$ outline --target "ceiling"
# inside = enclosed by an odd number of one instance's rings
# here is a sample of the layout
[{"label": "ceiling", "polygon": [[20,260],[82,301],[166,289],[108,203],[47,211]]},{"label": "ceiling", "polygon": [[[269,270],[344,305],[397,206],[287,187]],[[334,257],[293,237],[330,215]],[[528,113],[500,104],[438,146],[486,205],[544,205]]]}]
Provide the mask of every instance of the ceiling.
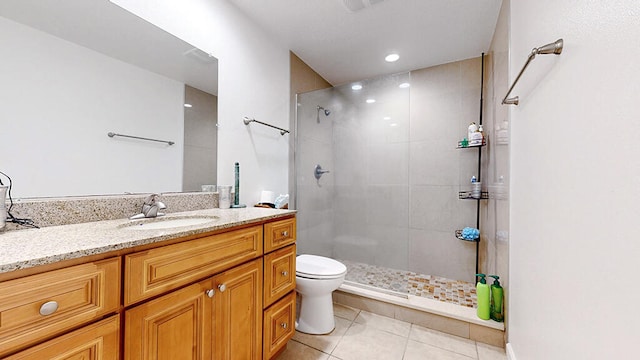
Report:
[{"label": "ceiling", "polygon": [[[267,0],[229,0],[258,25],[269,32],[333,85],[366,79],[385,74],[397,73],[475,57],[488,50],[495,28],[502,0]],[[393,51],[400,55],[400,59],[393,63],[384,62],[384,57]]]}]

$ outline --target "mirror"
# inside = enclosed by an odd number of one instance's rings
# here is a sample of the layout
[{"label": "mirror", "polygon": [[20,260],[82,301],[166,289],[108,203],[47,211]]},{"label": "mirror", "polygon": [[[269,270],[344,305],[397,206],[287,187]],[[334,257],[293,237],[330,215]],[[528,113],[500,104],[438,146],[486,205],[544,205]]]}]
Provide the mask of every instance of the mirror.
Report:
[{"label": "mirror", "polygon": [[[217,113],[217,59],[106,0],[2,0],[0,4],[0,139],[0,170],[13,178],[13,198],[50,197],[133,193],[199,191],[202,184],[216,184]],[[119,136],[109,137],[109,132],[164,141],[160,142]]]}]

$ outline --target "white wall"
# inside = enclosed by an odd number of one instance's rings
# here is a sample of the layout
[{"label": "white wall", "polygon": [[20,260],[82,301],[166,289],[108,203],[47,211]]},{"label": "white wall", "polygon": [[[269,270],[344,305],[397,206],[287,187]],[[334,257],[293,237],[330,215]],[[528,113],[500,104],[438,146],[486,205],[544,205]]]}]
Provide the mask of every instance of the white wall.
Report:
[{"label": "white wall", "polygon": [[[0,169],[13,178],[12,197],[31,197],[141,192],[180,191],[182,179],[183,84],[36,30],[0,17],[0,42],[2,50],[0,72]],[[176,141],[174,147],[163,144],[107,137],[107,132],[113,132]],[[149,175],[161,168],[162,176]]]},{"label": "white wall", "polygon": [[510,287],[509,342],[518,360],[539,359],[625,359],[637,357],[637,341],[640,337],[640,308],[637,304],[640,245],[636,235],[640,198],[640,109],[640,49],[638,45],[640,4],[637,0],[614,1],[540,1],[511,1],[511,79],[517,74],[531,49],[562,37],[565,41],[564,53],[559,56],[547,55],[536,57],[513,93],[520,96],[521,105],[512,108]]},{"label": "white wall", "polygon": [[218,184],[234,184],[234,163],[239,161],[241,170],[240,202],[251,206],[258,202],[261,190],[267,189],[279,193],[288,193],[288,165],[289,135],[281,136],[278,131],[254,123],[246,127],[241,120],[246,116],[284,128],[289,127],[289,54],[288,49],[258,27],[226,0],[185,0],[181,1],[167,0],[112,0],[117,4],[197,47],[211,53],[219,59],[219,83]]}]

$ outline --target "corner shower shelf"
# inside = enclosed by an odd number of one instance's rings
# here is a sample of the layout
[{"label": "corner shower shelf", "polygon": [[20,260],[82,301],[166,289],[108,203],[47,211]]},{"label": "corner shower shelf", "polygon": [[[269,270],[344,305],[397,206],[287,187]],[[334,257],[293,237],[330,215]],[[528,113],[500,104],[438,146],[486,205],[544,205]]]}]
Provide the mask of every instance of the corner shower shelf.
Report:
[{"label": "corner shower shelf", "polygon": [[481,197],[479,198],[475,198],[471,196],[472,191],[460,191],[459,194],[459,199],[466,200],[478,200],[489,199],[489,195],[488,191],[482,191],[481,193]]},{"label": "corner shower shelf", "polygon": [[455,230],[455,236],[460,240],[466,241],[469,242],[479,242],[480,240],[480,238],[479,237],[475,239],[467,239],[462,237],[462,230]]},{"label": "corner shower shelf", "polygon": [[456,149],[462,149],[475,148],[479,148],[485,146],[486,146],[486,140],[483,140],[482,144],[478,145],[471,145],[463,146],[461,145],[461,141],[459,141],[457,146]]}]

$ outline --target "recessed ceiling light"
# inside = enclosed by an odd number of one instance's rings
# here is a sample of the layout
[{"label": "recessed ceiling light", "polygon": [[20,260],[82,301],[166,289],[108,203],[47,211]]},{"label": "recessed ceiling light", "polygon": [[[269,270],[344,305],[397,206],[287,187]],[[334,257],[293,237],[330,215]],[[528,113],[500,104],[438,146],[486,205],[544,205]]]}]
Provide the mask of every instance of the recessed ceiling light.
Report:
[{"label": "recessed ceiling light", "polygon": [[389,126],[394,127],[399,125],[396,123],[391,123]]},{"label": "recessed ceiling light", "polygon": [[385,57],[385,61],[390,62],[394,62],[398,60],[399,59],[399,55],[394,53],[391,53]]},{"label": "recessed ceiling light", "polygon": [[391,117],[387,116],[382,119],[384,120],[391,120]]},{"label": "recessed ceiling light", "polygon": [[364,87],[360,84],[355,84],[351,86],[352,90],[360,90]]},{"label": "recessed ceiling light", "polygon": [[374,99],[368,99],[365,101],[369,104],[375,103],[377,101]]},{"label": "recessed ceiling light", "polygon": [[410,83],[404,82],[405,83],[401,83],[399,86],[399,88],[408,88],[410,87]]},{"label": "recessed ceiling light", "polygon": [[185,103],[184,106],[186,108],[192,108],[192,105],[188,103]]}]

